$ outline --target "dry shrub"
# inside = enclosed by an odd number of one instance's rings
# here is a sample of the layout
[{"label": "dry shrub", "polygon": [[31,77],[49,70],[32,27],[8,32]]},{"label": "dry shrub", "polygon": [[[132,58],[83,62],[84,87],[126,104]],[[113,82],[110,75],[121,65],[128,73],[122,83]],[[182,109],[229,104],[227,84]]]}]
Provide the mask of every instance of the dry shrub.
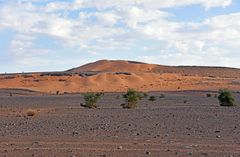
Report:
[{"label": "dry shrub", "polygon": [[27,112],[27,116],[35,116],[37,111],[32,109],[28,109]]}]

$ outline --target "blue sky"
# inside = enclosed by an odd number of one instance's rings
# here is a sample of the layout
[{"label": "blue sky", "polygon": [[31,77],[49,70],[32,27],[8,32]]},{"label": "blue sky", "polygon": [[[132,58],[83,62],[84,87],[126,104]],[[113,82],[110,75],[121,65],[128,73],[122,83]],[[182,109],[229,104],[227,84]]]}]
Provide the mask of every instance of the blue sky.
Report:
[{"label": "blue sky", "polygon": [[134,60],[167,65],[194,65],[240,67],[239,61],[240,57],[240,0],[170,0],[168,1],[156,0],[61,0],[0,0],[0,73],[9,72],[52,71],[65,70],[93,61],[101,59],[115,59]]}]

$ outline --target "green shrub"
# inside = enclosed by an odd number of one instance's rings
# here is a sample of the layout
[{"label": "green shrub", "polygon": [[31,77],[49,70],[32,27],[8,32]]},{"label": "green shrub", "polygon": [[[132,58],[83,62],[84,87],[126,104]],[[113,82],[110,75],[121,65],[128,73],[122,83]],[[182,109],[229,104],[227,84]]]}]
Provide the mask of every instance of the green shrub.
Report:
[{"label": "green shrub", "polygon": [[96,104],[99,99],[101,99],[101,98],[103,95],[103,93],[88,93],[84,94],[84,96],[85,104],[81,104],[81,106],[89,108],[97,108],[97,105]]},{"label": "green shrub", "polygon": [[129,108],[127,109],[134,108],[136,107],[139,100],[141,100],[142,96],[141,94],[133,89],[128,89],[128,91],[124,94],[123,95],[124,100],[125,98],[126,103],[121,105],[123,108]]},{"label": "green shrub", "polygon": [[149,101],[156,101],[156,100],[155,96],[150,96],[149,99]]},{"label": "green shrub", "polygon": [[231,91],[224,89],[225,90],[220,90],[219,93],[218,99],[220,103],[221,106],[234,106],[235,104],[235,100],[234,96],[233,96]]}]

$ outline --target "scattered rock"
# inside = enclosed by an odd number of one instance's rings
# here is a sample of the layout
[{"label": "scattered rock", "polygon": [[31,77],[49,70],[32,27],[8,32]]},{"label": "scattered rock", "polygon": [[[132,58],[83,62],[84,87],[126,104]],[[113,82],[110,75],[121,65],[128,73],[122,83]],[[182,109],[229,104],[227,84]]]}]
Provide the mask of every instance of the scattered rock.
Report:
[{"label": "scattered rock", "polygon": [[39,142],[36,141],[31,144],[34,146],[39,146]]},{"label": "scattered rock", "polygon": [[119,146],[118,149],[123,149],[123,147],[121,146]]},{"label": "scattered rock", "polygon": [[146,154],[149,155],[152,153],[148,151],[147,150]]},{"label": "scattered rock", "polygon": [[77,131],[73,131],[72,133],[73,137],[74,135],[78,135],[79,133]]},{"label": "scattered rock", "polygon": [[206,156],[208,156],[208,153],[201,153],[201,155]]},{"label": "scattered rock", "polygon": [[185,149],[192,149],[192,147],[190,146],[184,146]]},{"label": "scattered rock", "polygon": [[193,153],[191,152],[186,153],[189,155],[193,155]]}]

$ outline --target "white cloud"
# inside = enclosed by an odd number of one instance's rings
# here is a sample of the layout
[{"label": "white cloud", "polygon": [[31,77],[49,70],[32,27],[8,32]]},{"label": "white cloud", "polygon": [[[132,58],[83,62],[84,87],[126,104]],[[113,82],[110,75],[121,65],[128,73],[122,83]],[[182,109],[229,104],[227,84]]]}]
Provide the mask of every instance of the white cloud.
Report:
[{"label": "white cloud", "polygon": [[[228,14],[209,18],[197,23],[189,22],[175,22],[168,19],[172,14],[162,9],[167,8],[172,8],[181,6],[196,5],[201,5],[207,10],[216,7],[226,7],[232,4],[232,0],[167,0],[169,1],[158,0],[91,0],[57,1],[45,0],[46,5],[39,6],[32,2],[44,2],[39,0],[18,0],[18,4],[11,1],[7,2],[2,6],[0,6],[0,29],[10,29],[16,31],[16,36],[12,41],[10,47],[10,52],[27,60],[26,57],[32,57],[37,56],[43,53],[45,54],[53,52],[48,48],[38,48],[34,41],[39,35],[48,36],[67,47],[77,47],[78,50],[89,52],[94,55],[99,54],[99,51],[109,51],[114,52],[114,50],[122,48],[131,49],[136,45],[146,50],[147,45],[137,45],[140,39],[144,44],[144,40],[152,39],[160,43],[162,42],[166,43],[166,47],[157,52],[159,57],[150,56],[139,56],[140,59],[158,61],[161,63],[163,59],[171,64],[205,64],[218,63],[225,66],[230,59],[235,60],[236,57],[240,57],[235,51],[240,48],[240,13]],[[77,12],[78,17],[70,17],[72,10]],[[235,56],[235,58],[226,56],[230,53]],[[228,65],[235,65],[238,63],[234,61]],[[166,52],[162,57],[161,53],[163,49]],[[84,10],[91,7],[92,11]],[[217,55],[218,61],[216,59]]]}]

